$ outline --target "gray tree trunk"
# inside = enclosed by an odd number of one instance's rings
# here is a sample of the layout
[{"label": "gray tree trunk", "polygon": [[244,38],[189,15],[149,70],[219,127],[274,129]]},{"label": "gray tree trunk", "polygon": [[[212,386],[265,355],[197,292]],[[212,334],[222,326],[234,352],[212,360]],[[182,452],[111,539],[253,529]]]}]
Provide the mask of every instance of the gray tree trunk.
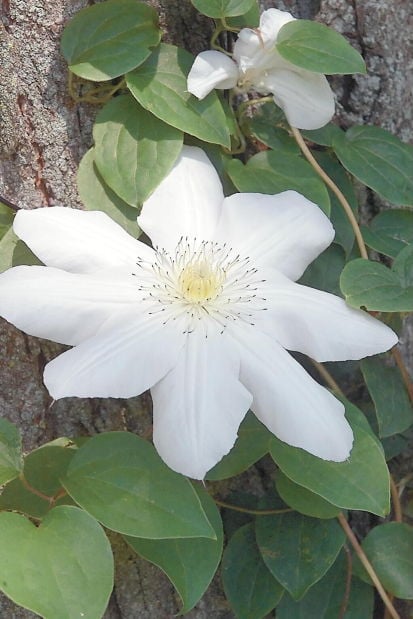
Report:
[{"label": "gray tree trunk", "polygon": [[[0,95],[0,194],[26,208],[57,205],[81,207],[76,188],[76,170],[82,156],[91,144],[91,129],[96,109],[84,104],[75,105],[68,95],[66,65],[59,51],[59,41],[64,24],[81,8],[94,2],[86,0],[1,0],[0,57],[1,90]],[[263,0],[262,6],[289,10],[297,17],[316,18],[339,30],[362,52],[367,62],[369,75],[335,79],[334,84],[338,97],[338,119],[344,126],[364,122],[380,125],[391,130],[407,141],[412,141],[413,75],[411,70],[413,6],[411,0]],[[146,396],[128,401],[113,401],[66,399],[50,406],[50,399],[42,384],[42,373],[45,364],[59,352],[60,346],[28,337],[2,320],[0,327],[0,414],[20,426],[26,451],[59,436],[89,434],[106,430],[125,429],[141,432],[150,425],[150,399]],[[117,563],[116,586],[105,619],[166,619],[174,616],[179,608],[179,601],[166,577],[156,568],[137,557],[114,535]],[[150,0],[150,4],[158,9],[167,40],[186,47],[194,53],[207,48],[211,27],[210,21],[198,15],[188,0]],[[192,619],[230,619],[233,615],[226,604],[217,578],[204,598],[188,616]],[[0,597],[0,617],[6,619],[28,619],[35,616]],[[258,495],[261,490],[260,476],[253,471],[242,479]],[[366,193],[366,204],[371,213],[381,207],[380,201]]]}]

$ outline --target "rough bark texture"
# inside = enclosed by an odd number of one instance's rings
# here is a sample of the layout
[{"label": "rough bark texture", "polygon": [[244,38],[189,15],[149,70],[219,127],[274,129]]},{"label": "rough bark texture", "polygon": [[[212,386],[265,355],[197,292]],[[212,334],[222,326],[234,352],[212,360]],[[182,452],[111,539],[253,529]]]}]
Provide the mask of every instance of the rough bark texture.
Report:
[{"label": "rough bark texture", "polygon": [[[59,39],[65,23],[81,8],[92,3],[86,0],[3,0],[1,9],[0,56],[1,88],[0,97],[1,126],[0,135],[0,193],[25,208],[62,204],[72,207],[80,207],[75,180],[77,167],[82,155],[91,144],[91,131],[95,110],[87,105],[74,105],[67,93],[67,69],[59,51]],[[412,141],[413,75],[411,70],[413,6],[410,0],[283,0],[277,1],[263,0],[263,6],[290,10],[296,17],[317,18],[343,33],[365,56],[369,75],[334,79],[334,86],[338,96],[338,119],[344,126],[365,122],[386,127],[407,141]],[[131,401],[108,401],[67,399],[50,406],[50,399],[41,382],[44,364],[58,353],[60,346],[28,337],[2,321],[0,327],[0,414],[18,425],[23,433],[25,449],[29,450],[57,436],[87,434],[114,429],[145,430],[150,423],[150,403],[147,396]],[[118,566],[115,589],[105,619],[166,619],[178,612],[179,602],[168,580],[159,570],[136,557],[121,540],[113,537]],[[152,0],[151,4],[158,9],[167,40],[186,47],[195,53],[207,47],[211,26],[210,21],[198,15],[188,0]],[[192,619],[228,619],[233,617],[226,604],[217,578],[204,598],[188,616]],[[10,619],[27,619],[34,614],[17,607],[4,597],[0,599],[0,617]],[[242,481],[259,495],[262,487],[261,470],[256,469]],[[383,204],[368,192],[364,196],[368,213],[375,213]],[[412,345],[406,341],[405,352],[412,366]]]}]

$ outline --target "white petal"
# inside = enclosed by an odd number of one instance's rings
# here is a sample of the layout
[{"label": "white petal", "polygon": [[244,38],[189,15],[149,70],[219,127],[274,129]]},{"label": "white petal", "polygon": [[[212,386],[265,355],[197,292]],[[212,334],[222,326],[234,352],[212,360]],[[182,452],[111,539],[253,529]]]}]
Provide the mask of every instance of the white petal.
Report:
[{"label": "white petal", "polygon": [[149,258],[152,254],[152,250],[132,237],[103,212],[97,211],[86,212],[81,210],[62,207],[51,207],[29,210],[19,210],[14,221],[14,231],[46,265],[80,273],[92,272],[106,268],[121,268],[129,272],[139,257]]},{"label": "white petal", "polygon": [[310,453],[325,460],[342,461],[348,457],[352,446],[353,438],[352,431],[344,416],[344,406],[328,391],[311,378],[301,366],[279,345],[257,329],[251,327],[244,329],[238,329],[235,334],[241,350],[241,371],[240,378],[243,383],[253,394],[253,403],[251,408],[260,420],[280,439],[290,445],[304,449]]},{"label": "white petal", "polygon": [[292,279],[298,279],[307,267],[334,239],[334,230],[330,222],[319,207],[295,191],[286,191],[275,195],[256,194],[250,193],[236,194],[225,198],[218,230],[219,239],[234,245],[241,254],[250,256],[257,265],[275,268]]},{"label": "white petal", "polygon": [[228,345],[227,337],[219,335],[206,338],[203,332],[196,330],[187,337],[187,344],[182,351],[178,364],[151,390],[154,408],[154,443],[161,457],[173,470],[197,479],[203,479],[207,471],[215,465],[232,447],[236,439],[238,428],[250,405],[252,397],[239,381],[239,358]]},{"label": "white petal", "polygon": [[8,270],[0,275],[0,315],[28,334],[68,345],[75,345],[95,334],[104,322],[112,316],[129,306],[138,305],[139,299],[137,284],[132,277],[114,278],[103,275],[75,274],[49,267],[19,266]]},{"label": "white petal", "polygon": [[45,367],[44,382],[54,400],[69,396],[86,397],[104,397],[127,398],[138,395],[149,388],[159,380],[175,365],[184,341],[182,332],[172,320],[165,324],[154,317],[129,311],[104,325],[98,334],[56,358]]},{"label": "white petal", "polygon": [[237,82],[239,74],[238,68],[234,61],[225,54],[219,51],[211,50],[202,52],[196,57],[188,76],[187,83],[187,87],[188,91],[199,99],[205,98],[214,88],[223,89],[233,88]]},{"label": "white petal", "polygon": [[170,251],[174,250],[180,238],[186,236],[200,240],[209,240],[213,239],[224,196],[221,182],[215,168],[202,150],[198,148],[185,146],[175,166],[144,204],[138,221],[139,225],[151,239],[153,244]]},{"label": "white petal", "polygon": [[271,293],[266,292],[269,310],[261,315],[267,324],[264,328],[285,348],[306,354],[320,362],[358,359],[386,351],[398,342],[397,335],[388,327],[365,312],[349,307],[343,299],[331,294],[291,282],[286,278],[281,279],[279,275]]},{"label": "white petal", "polygon": [[275,43],[281,28],[287,23],[296,20],[289,12],[283,11],[273,8],[264,11],[261,15],[259,28],[264,44],[268,47],[272,47]]},{"label": "white petal", "polygon": [[280,67],[272,70],[256,84],[258,90],[273,93],[275,102],[283,109],[289,123],[294,127],[301,129],[316,129],[322,127],[330,121],[335,111],[334,95],[325,76],[323,75],[299,69],[291,65],[291,69]]}]

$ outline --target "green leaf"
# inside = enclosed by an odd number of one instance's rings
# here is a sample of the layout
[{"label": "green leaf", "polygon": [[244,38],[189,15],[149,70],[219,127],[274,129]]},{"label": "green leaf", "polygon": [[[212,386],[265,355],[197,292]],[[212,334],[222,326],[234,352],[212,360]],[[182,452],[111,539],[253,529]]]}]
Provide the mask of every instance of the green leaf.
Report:
[{"label": "green leaf", "polygon": [[320,581],[313,586],[301,600],[297,601],[292,600],[289,595],[284,595],[277,609],[277,619],[336,619],[341,616],[345,619],[372,619],[374,604],[374,591],[372,587],[365,584],[356,579],[352,579],[346,610],[344,616],[341,613],[343,602],[346,596],[347,564],[345,553],[341,552],[335,563]]},{"label": "green leaf", "polygon": [[333,504],[343,509],[348,509],[369,511],[380,516],[386,515],[389,510],[389,475],[382,448],[377,438],[373,435],[363,414],[354,406],[346,401],[346,415],[353,429],[354,435],[354,445],[349,459],[341,463],[326,461],[316,457],[301,449],[292,447],[275,438],[270,443],[270,454],[284,474],[297,484],[306,488]]},{"label": "green leaf", "polygon": [[285,129],[269,124],[265,119],[261,119],[260,116],[256,116],[248,122],[248,132],[255,138],[273,150],[287,152],[296,155],[300,155],[300,150],[296,141],[290,137],[288,133]]},{"label": "green leaf", "polygon": [[[353,183],[348,174],[339,163],[335,156],[326,152],[316,152],[312,152],[319,164],[335,183],[342,192],[347,200],[354,214],[357,216],[358,203]],[[347,257],[351,253],[354,243],[355,235],[346,213],[333,192],[329,188],[328,191],[331,202],[331,221],[336,233],[334,242],[342,246]]]},{"label": "green leaf", "polygon": [[19,431],[17,427],[4,418],[0,418],[0,485],[1,485],[17,477],[20,473],[22,469],[21,438]]},{"label": "green leaf", "polygon": [[97,81],[108,80],[119,76],[139,66],[151,54],[151,49],[159,43],[162,34],[158,28],[156,11],[145,3],[134,0],[109,0],[83,9],[77,13],[64,30],[61,42],[62,52],[72,72],[86,79]]},{"label": "green leaf", "polygon": [[300,157],[289,152],[266,151],[254,155],[245,166],[238,159],[232,159],[229,163],[227,169],[229,176],[240,192],[256,192],[270,194],[274,194],[293,189],[302,194],[310,200],[317,204],[328,214],[330,213],[330,201],[326,187],[310,165]]},{"label": "green leaf", "polygon": [[276,48],[283,58],[296,65],[309,71],[327,74],[367,73],[364,61],[360,54],[348,43],[344,37],[334,30],[318,22],[300,19],[286,23],[280,30],[277,39]]},{"label": "green leaf", "polygon": [[405,285],[406,281],[400,277],[407,259],[413,255],[413,246],[408,246],[401,253],[399,261],[395,260],[392,270],[380,263],[360,258],[347,263],[340,277],[340,286],[348,304],[358,308],[363,306],[368,310],[387,312],[406,312],[413,311],[413,283]]},{"label": "green leaf", "polygon": [[[413,599],[413,528],[407,524],[395,522],[391,522],[377,526],[370,531],[362,543],[362,547],[373,567],[378,577],[385,589],[397,597],[403,599]],[[359,561],[354,566],[356,574],[366,582],[372,582]]]},{"label": "green leaf", "polygon": [[302,134],[307,140],[312,142],[315,144],[330,147],[332,147],[334,138],[337,134],[342,134],[343,130],[335,124],[331,123],[327,123],[326,125],[318,129],[312,130],[300,130]]},{"label": "green leaf", "polygon": [[413,146],[404,143],[395,136],[382,128],[369,126],[354,126],[345,133],[337,134],[333,141],[333,147],[338,157],[345,168],[363,183],[391,202],[397,205],[413,205],[413,176],[411,172],[413,168]]},{"label": "green leaf", "polygon": [[24,517],[15,513],[0,513],[0,545],[2,549],[2,560],[0,564],[0,586],[4,593],[18,604],[38,614],[45,619],[76,619],[83,617],[90,619],[101,619],[106,607],[113,585],[113,558],[109,543],[100,525],[90,516],[78,508],[71,506],[60,506],[51,510],[38,528]]},{"label": "green leaf", "polygon": [[209,17],[216,18],[232,17],[242,15],[248,12],[252,7],[254,3],[254,0],[191,0],[192,3],[199,12]]},{"label": "green leaf", "polygon": [[135,238],[138,238],[141,232],[137,223],[137,210],[125,202],[108,187],[99,173],[94,161],[95,153],[94,148],[90,148],[85,154],[80,162],[77,175],[77,182],[79,195],[87,211],[88,210],[100,210],[104,212],[120,225],[130,234]]},{"label": "green leaf", "polygon": [[374,403],[378,424],[380,437],[386,437],[403,432],[413,423],[413,410],[402,378],[397,368],[384,365],[383,360],[376,358],[366,358],[361,363],[361,369],[366,383],[372,399]]},{"label": "green leaf", "polygon": [[258,27],[260,18],[260,10],[259,5],[257,0],[253,0],[251,8],[245,13],[236,17],[228,17],[226,20],[228,25],[234,28],[238,28],[249,27],[249,28]]},{"label": "green leaf", "polygon": [[195,58],[185,50],[171,45],[161,44],[145,63],[136,70],[127,74],[126,78],[128,87],[133,95],[144,108],[168,124],[206,142],[221,144],[226,147],[230,148],[230,133],[225,112],[220,102],[218,95],[213,91],[204,99],[200,101],[187,91],[187,77]]},{"label": "green leaf", "polygon": [[369,226],[361,226],[363,237],[367,245],[376,251],[394,258],[409,244],[413,244],[413,210],[401,209],[391,209],[380,213],[374,218]]},{"label": "green leaf", "polygon": [[216,535],[216,540],[203,538],[155,540],[132,537],[124,537],[129,545],[144,558],[161,568],[166,574],[180,595],[183,604],[181,614],[189,612],[197,603],[208,587],[215,573],[221,558],[223,542],[223,530],[220,514],[213,500],[201,486],[194,486],[206,515],[213,527]]},{"label": "green leaf", "polygon": [[334,562],[345,540],[345,535],[338,523],[334,520],[321,520],[293,512],[277,515],[259,517],[256,522],[256,537],[258,546],[265,563],[273,575],[290,594],[295,599],[301,598],[311,586],[321,579]]},{"label": "green leaf", "polygon": [[250,411],[239,428],[237,441],[231,451],[216,465],[206,474],[206,479],[211,480],[220,480],[235,476],[249,468],[269,451],[269,442],[272,437],[272,435],[258,420]]},{"label": "green leaf", "polygon": [[99,172],[106,184],[123,200],[130,205],[136,207],[144,202],[172,168],[182,148],[183,140],[182,132],[161,121],[140,106],[132,96],[124,95],[115,98],[108,102],[97,116],[93,131],[95,143],[95,162]]},{"label": "green leaf", "polygon": [[15,213],[11,208],[4,204],[0,200],[0,240],[4,235],[12,226]]},{"label": "green leaf", "polygon": [[301,486],[295,483],[291,480],[279,470],[276,475],[276,488],[278,493],[285,503],[298,512],[307,516],[323,519],[335,518],[340,512],[340,508],[331,504],[320,496]]},{"label": "green leaf", "polygon": [[301,284],[329,292],[336,295],[341,296],[339,281],[340,281],[340,276],[345,265],[345,256],[342,248],[335,244],[332,244],[314,261],[309,265],[300,280]]},{"label": "green leaf", "polygon": [[11,227],[0,240],[0,273],[14,266],[25,264],[30,265],[37,265],[42,264],[36,256],[31,251],[24,242],[19,239],[15,234]]},{"label": "green leaf", "polygon": [[238,619],[260,619],[267,615],[272,609],[276,607],[283,594],[283,588],[274,578],[264,563],[256,543],[253,522],[240,528],[231,538],[224,552],[222,564],[222,577],[225,594],[232,609]]},{"label": "green leaf", "polygon": [[205,537],[215,539],[215,533],[206,516],[198,497],[189,481],[184,477],[170,470],[162,461],[151,444],[135,435],[127,432],[110,432],[93,437],[77,451],[62,482],[67,491],[77,503],[108,528],[127,535],[155,539]]}]

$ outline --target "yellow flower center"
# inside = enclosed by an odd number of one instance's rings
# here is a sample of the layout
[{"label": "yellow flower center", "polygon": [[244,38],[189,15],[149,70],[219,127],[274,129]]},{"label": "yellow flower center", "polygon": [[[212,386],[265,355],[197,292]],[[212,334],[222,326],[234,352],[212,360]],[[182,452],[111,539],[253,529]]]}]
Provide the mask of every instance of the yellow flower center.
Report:
[{"label": "yellow flower center", "polygon": [[223,284],[225,281],[225,272],[219,267],[211,268],[211,266],[203,257],[198,259],[186,265],[179,277],[179,284],[180,290],[184,298],[191,303],[196,303],[200,304],[206,301],[214,300],[221,293]]}]

